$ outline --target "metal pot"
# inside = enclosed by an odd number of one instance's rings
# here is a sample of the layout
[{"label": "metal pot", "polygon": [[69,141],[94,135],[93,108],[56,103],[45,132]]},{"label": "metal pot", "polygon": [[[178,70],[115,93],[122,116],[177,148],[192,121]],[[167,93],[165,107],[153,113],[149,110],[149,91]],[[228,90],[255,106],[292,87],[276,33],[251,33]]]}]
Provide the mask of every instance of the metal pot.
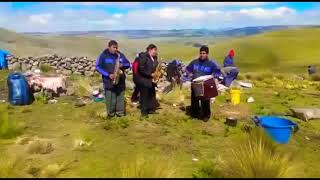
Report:
[{"label": "metal pot", "polygon": [[237,118],[233,117],[227,117],[225,123],[226,124],[230,126],[235,127],[237,124],[237,120],[238,122]]}]

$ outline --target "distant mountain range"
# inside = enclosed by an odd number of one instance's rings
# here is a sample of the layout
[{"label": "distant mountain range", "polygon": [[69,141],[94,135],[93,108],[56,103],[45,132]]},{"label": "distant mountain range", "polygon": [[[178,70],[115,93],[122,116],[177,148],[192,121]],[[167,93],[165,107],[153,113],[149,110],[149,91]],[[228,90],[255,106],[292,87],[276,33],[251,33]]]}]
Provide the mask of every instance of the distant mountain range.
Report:
[{"label": "distant mountain range", "polygon": [[274,25],[276,26],[260,26],[237,28],[233,28],[235,29],[230,28],[222,30],[197,29],[168,30],[126,30],[104,31],[71,31],[48,33],[38,32],[34,32],[22,33],[25,34],[40,36],[52,35],[69,36],[84,36],[88,35],[100,37],[121,36],[125,36],[131,39],[147,38],[156,37],[209,37],[207,36],[214,37],[226,37],[245,36],[257,34],[269,31],[285,29],[294,28],[319,27],[319,26],[310,25],[304,26],[296,25],[298,26]]}]

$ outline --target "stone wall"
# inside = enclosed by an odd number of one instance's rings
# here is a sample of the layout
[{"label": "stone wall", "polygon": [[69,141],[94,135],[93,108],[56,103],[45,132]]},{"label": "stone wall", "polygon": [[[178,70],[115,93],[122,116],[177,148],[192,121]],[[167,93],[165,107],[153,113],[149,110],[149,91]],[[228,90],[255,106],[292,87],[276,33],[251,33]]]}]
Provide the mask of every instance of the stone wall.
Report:
[{"label": "stone wall", "polygon": [[14,70],[16,70],[24,72],[30,70],[41,69],[40,66],[45,65],[49,66],[53,69],[58,73],[60,74],[61,73],[65,75],[77,74],[80,75],[91,76],[95,74],[93,73],[97,73],[95,70],[96,59],[89,59],[86,57],[65,57],[54,54],[55,55],[48,55],[37,57],[14,57],[8,60],[9,69]]}]

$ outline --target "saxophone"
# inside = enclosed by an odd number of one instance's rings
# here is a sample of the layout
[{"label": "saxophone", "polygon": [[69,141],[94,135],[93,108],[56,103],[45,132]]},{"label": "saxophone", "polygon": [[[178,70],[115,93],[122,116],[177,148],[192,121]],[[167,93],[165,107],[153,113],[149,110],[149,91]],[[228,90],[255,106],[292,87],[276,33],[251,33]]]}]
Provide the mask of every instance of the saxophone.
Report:
[{"label": "saxophone", "polygon": [[120,54],[117,50],[117,54],[118,56],[116,60],[114,71],[114,76],[113,85],[117,85],[119,82],[120,77],[122,73],[122,70],[120,68]]},{"label": "saxophone", "polygon": [[162,61],[159,61],[155,71],[155,73],[154,71],[155,75],[152,80],[153,83],[158,83],[158,82],[163,75],[162,68]]}]

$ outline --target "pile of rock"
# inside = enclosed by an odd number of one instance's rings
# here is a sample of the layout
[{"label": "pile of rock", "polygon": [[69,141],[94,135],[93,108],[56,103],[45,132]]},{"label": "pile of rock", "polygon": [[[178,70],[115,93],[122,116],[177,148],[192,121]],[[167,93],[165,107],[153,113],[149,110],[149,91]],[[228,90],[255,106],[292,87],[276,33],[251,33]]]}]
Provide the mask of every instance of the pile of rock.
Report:
[{"label": "pile of rock", "polygon": [[77,74],[80,75],[91,76],[96,72],[95,70],[96,60],[92,59],[88,59],[87,57],[67,57],[59,56],[55,54],[51,55],[47,55],[38,57],[23,57],[25,58],[18,57],[14,57],[10,59],[9,59],[8,63],[9,65],[9,69],[16,70],[20,70],[23,72],[27,72],[25,71],[39,69],[42,65],[46,65],[49,66],[54,69],[57,73],[61,73],[65,75]]}]

